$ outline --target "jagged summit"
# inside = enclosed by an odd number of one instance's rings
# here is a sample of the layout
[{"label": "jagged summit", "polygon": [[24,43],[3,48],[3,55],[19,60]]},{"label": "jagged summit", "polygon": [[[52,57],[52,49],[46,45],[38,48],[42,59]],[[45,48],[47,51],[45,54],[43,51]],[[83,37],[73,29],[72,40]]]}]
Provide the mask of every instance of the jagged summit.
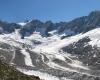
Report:
[{"label": "jagged summit", "polygon": [[88,15],[91,16],[96,15],[100,15],[100,11],[96,10],[94,11],[93,11]]},{"label": "jagged summit", "polygon": [[25,36],[31,36],[31,34],[35,33],[33,32],[38,32],[42,35],[40,36],[47,37],[52,36],[51,32],[54,31],[56,31],[53,33],[58,34],[64,34],[64,33],[68,36],[77,35],[75,34],[83,33],[96,28],[100,26],[100,11],[94,11],[92,12],[87,16],[80,17],[68,22],[64,22],[54,23],[51,21],[41,22],[43,21],[37,20],[25,21],[21,23],[15,24],[17,23],[10,23],[2,21],[0,21],[0,34],[8,34],[12,33],[17,29],[19,29],[19,32],[23,39]]},{"label": "jagged summit", "polygon": [[43,22],[39,20],[33,20],[26,22],[15,24],[17,23],[12,23],[2,22],[1,20],[0,25],[0,33],[12,33],[12,32],[16,30],[14,29],[20,29],[20,32],[22,36],[23,39],[25,35],[26,36],[30,35],[34,32],[40,32],[41,35],[46,37],[51,35],[49,33],[49,32],[55,30],[57,30],[57,34],[60,34],[64,32],[68,32],[69,30],[73,32],[72,34],[67,34],[70,35],[71,35],[79,33],[83,33],[93,29],[100,26],[100,11],[94,11],[92,12],[87,16],[80,17],[68,22],[64,22],[54,23],[51,21]]}]

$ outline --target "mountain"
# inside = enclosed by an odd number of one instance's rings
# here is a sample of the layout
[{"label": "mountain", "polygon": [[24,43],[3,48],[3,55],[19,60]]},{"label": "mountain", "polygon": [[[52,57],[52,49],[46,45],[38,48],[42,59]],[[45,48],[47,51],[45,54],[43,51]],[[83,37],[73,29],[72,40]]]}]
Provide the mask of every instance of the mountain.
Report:
[{"label": "mountain", "polygon": [[15,68],[19,71],[27,75],[30,75],[39,76],[40,79],[47,80],[100,80],[100,11],[93,11],[87,16],[80,17],[68,22],[64,22],[54,23],[51,21],[41,22],[43,21],[37,20],[27,21],[23,23],[9,23],[1,21],[0,22],[0,58],[7,64],[14,67]]},{"label": "mountain", "polygon": [[32,76],[28,76],[20,72],[15,69],[13,68],[15,67],[9,66],[4,62],[3,63],[1,59],[0,61],[0,80],[41,80],[37,77]]}]

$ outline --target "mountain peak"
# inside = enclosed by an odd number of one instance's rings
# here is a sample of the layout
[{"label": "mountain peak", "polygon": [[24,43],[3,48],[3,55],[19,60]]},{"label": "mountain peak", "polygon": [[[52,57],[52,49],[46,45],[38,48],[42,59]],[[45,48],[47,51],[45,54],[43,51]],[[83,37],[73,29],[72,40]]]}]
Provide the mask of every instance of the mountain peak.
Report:
[{"label": "mountain peak", "polygon": [[100,18],[100,11],[93,11],[87,16],[92,18],[94,19],[99,18]]},{"label": "mountain peak", "polygon": [[93,11],[88,15],[100,15],[100,11],[96,10],[94,11]]}]

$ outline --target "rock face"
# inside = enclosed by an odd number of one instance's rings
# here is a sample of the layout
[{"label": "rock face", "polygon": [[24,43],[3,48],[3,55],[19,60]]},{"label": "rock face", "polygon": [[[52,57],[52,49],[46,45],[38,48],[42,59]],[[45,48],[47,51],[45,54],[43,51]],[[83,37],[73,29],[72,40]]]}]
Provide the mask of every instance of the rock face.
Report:
[{"label": "rock face", "polygon": [[8,65],[8,64],[5,63],[0,60],[0,80],[40,80],[39,77],[31,76],[26,75],[18,71],[13,67]]},{"label": "rock face", "polygon": [[[8,72],[10,74],[2,73],[1,77],[1,79],[6,78],[4,79],[9,78],[13,79],[11,75],[11,74],[16,77],[13,78],[19,78],[18,80],[23,80],[22,77],[28,80],[28,79],[31,80],[31,78],[35,79],[34,78],[33,76],[26,76],[29,75],[39,76],[40,79],[47,80],[100,80],[100,11],[92,11],[88,16],[84,16],[79,18],[77,18],[69,22],[64,22],[54,23],[50,21],[44,22],[42,22],[38,20],[27,21],[26,23],[18,23],[20,24],[13,23],[9,23],[0,21],[0,57],[4,62],[5,63],[0,62],[1,63],[0,68],[2,68],[0,72],[2,72],[5,70],[4,72]],[[7,66],[8,63],[11,66]],[[3,75],[6,77],[2,77]],[[16,68],[17,70],[13,69]]]},{"label": "rock face", "polygon": [[[65,33],[66,35],[71,35],[75,34],[74,35],[79,33],[83,33],[96,28],[100,26],[100,11],[94,11],[92,12],[87,16],[80,17],[73,20],[69,22],[64,22],[54,23],[50,21],[44,22],[42,22],[38,20],[33,20],[29,22],[24,23],[24,25],[22,25],[22,23],[17,24],[15,23],[9,23],[1,21],[0,22],[0,31],[1,35],[3,33],[11,33],[15,31],[15,29],[20,29],[20,33],[23,39],[25,36],[29,36],[35,32],[39,32],[42,36],[47,37],[51,35],[47,32],[49,32],[54,30],[58,30],[57,31],[58,34]],[[69,33],[70,31],[70,34]]]},{"label": "rock face", "polygon": [[92,46],[87,43],[91,41],[89,37],[85,37],[81,39],[77,42],[75,43],[73,43],[71,44],[62,48],[63,51],[66,52],[67,52],[78,57],[78,60],[82,61],[85,65],[92,66],[89,68],[93,69],[98,70],[100,69],[100,65],[97,63],[100,63],[100,58],[99,60],[100,54],[100,48],[95,45],[96,46]]}]

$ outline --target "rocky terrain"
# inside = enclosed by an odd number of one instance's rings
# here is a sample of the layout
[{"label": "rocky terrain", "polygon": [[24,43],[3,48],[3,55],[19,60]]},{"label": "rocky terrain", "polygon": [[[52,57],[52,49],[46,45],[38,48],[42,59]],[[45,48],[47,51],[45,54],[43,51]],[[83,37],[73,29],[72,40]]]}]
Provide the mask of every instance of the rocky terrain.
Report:
[{"label": "rocky terrain", "polygon": [[80,17],[68,22],[64,22],[54,23],[51,21],[44,22],[37,20],[28,21],[21,23],[9,23],[1,21],[0,22],[0,58],[6,63],[15,68],[19,71],[27,75],[32,77],[32,75],[37,76],[41,79],[46,80],[100,80],[100,11],[93,11],[87,16]]},{"label": "rocky terrain", "polygon": [[26,75],[16,70],[14,67],[10,66],[1,60],[0,61],[0,80],[40,80],[39,77],[31,76]]}]

